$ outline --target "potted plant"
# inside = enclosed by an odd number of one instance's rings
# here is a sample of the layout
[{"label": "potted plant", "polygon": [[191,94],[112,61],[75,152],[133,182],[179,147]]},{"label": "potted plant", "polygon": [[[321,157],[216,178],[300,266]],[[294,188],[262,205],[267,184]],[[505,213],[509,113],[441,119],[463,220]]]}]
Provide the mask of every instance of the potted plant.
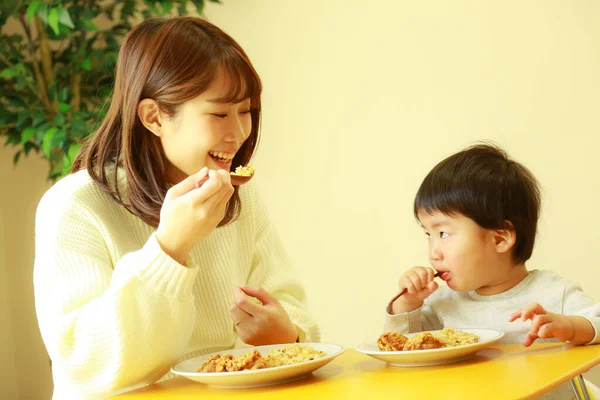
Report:
[{"label": "potted plant", "polygon": [[[55,180],[67,174],[84,138],[90,134],[105,114],[113,85],[113,73],[121,40],[127,32],[141,18],[179,14],[183,15],[191,11],[203,15],[205,0],[154,1],[150,0],[37,0],[30,2],[15,0],[3,0],[0,4],[0,136],[5,137],[5,146],[15,147],[13,163],[17,164],[20,157],[26,156],[32,151],[42,154],[49,162],[49,178]],[[16,33],[4,33],[9,25],[16,29]],[[219,4],[221,0],[207,0]]]}]

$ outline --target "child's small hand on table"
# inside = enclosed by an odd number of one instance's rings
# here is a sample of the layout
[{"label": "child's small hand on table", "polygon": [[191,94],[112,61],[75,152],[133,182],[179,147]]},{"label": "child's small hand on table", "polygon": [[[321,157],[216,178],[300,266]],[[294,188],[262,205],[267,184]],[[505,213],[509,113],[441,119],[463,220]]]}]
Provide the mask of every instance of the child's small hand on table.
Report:
[{"label": "child's small hand on table", "polygon": [[540,304],[535,302],[530,304],[521,310],[515,312],[509,318],[509,322],[513,322],[519,318],[523,321],[532,320],[530,331],[525,336],[523,342],[524,346],[529,347],[533,342],[539,338],[545,339],[554,338],[564,342],[567,341],[574,344],[584,344],[590,342],[594,337],[594,328],[588,320],[580,316],[567,316],[546,311]]},{"label": "child's small hand on table", "polygon": [[412,311],[422,306],[424,300],[437,290],[438,284],[434,281],[435,269],[417,266],[412,268],[403,274],[399,281],[399,291],[406,289],[406,293],[394,301],[392,305],[392,312],[395,314],[403,313]]}]

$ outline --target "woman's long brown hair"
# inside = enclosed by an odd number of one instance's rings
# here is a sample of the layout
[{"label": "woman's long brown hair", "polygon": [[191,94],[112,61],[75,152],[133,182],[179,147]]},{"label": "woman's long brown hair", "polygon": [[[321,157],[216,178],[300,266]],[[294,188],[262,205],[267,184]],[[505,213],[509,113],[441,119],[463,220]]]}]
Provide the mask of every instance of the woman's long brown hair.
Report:
[{"label": "woman's long brown hair", "polygon": [[[226,73],[231,83],[227,95],[219,101],[226,103],[236,103],[250,98],[252,123],[251,133],[233,159],[232,166],[247,165],[258,142],[261,107],[260,97],[262,88],[260,79],[244,51],[230,36],[214,25],[200,18],[188,17],[179,17],[168,19],[149,19],[134,27],[126,36],[121,47],[116,68],[115,87],[107,114],[99,128],[83,146],[72,167],[71,172],[86,169],[93,180],[119,203],[153,227],[157,227],[160,220],[160,212],[167,190],[172,184],[167,177],[168,162],[159,139],[142,124],[137,114],[138,103],[145,98],[154,99],[162,112],[173,117],[184,103],[202,94],[212,83],[219,69]],[[240,211],[241,205],[237,186],[228,204],[225,216],[218,226],[222,226],[236,219]],[[126,196],[120,193],[117,181],[117,169],[124,170],[127,186]]]}]

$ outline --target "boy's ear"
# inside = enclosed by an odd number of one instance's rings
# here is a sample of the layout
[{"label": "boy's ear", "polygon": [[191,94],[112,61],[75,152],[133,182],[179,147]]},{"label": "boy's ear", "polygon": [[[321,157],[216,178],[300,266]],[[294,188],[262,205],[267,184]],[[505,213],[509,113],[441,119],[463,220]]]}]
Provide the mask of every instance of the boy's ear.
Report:
[{"label": "boy's ear", "polygon": [[146,98],[139,102],[137,109],[137,113],[140,120],[145,127],[154,134],[159,137],[161,136],[161,129],[162,125],[161,121],[161,117],[159,109],[157,102],[153,99]]},{"label": "boy's ear", "polygon": [[510,221],[506,220],[504,229],[499,229],[493,230],[494,236],[494,241],[495,247],[497,252],[502,253],[506,253],[512,249],[516,242],[516,232],[513,225]]}]

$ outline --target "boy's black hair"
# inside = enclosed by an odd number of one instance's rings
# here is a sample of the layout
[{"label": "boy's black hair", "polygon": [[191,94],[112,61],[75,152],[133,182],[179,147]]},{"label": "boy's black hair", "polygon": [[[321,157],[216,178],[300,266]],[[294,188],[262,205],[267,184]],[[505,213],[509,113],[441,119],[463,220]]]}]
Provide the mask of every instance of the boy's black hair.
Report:
[{"label": "boy's black hair", "polygon": [[508,220],[516,233],[516,241],[513,251],[513,258],[516,263],[523,263],[531,257],[535,240],[541,203],[540,189],[536,178],[525,166],[511,159],[501,148],[492,144],[482,143],[467,148],[443,160],[432,169],[421,184],[414,201],[414,214],[417,220],[420,213],[442,212],[447,215],[461,214],[471,219],[484,229],[509,229]]}]

